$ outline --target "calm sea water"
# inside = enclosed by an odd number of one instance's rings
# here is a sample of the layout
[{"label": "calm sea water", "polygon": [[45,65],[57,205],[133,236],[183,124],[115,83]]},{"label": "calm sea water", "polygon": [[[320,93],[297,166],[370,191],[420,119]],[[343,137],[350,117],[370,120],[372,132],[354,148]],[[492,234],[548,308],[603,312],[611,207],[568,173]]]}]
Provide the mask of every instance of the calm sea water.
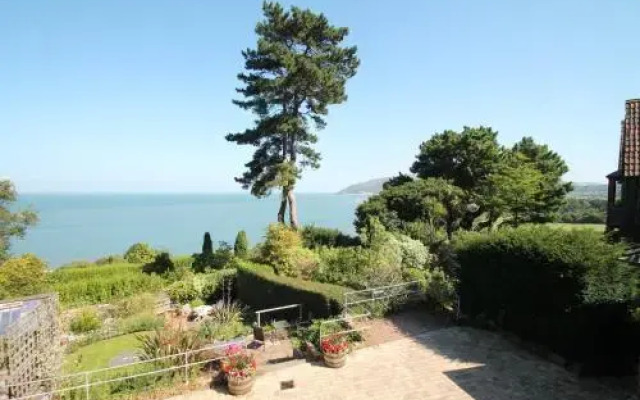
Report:
[{"label": "calm sea water", "polygon": [[[107,254],[122,253],[133,243],[142,241],[175,254],[191,254],[200,250],[204,232],[209,230],[214,241],[226,241],[232,243],[238,230],[246,230],[252,244],[262,240],[266,226],[275,220],[278,206],[278,198],[257,199],[245,194],[86,194],[78,195],[26,194],[21,196],[20,203],[30,205],[39,213],[40,223],[29,231],[25,239],[15,241],[12,248],[13,253],[31,252],[46,260],[53,267],[75,260],[91,260]],[[355,195],[310,194],[298,194],[300,222],[304,224],[337,228],[347,233],[353,233],[354,208],[366,197]]]}]

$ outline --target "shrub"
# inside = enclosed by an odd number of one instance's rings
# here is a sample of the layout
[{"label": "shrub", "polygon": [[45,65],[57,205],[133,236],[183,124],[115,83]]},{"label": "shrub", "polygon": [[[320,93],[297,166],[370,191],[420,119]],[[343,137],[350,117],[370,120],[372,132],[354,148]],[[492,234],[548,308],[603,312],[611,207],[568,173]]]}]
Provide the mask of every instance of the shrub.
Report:
[{"label": "shrub", "polygon": [[338,314],[342,308],[343,296],[346,288],[334,285],[326,284],[287,277],[275,274],[272,267],[243,261],[238,264],[237,275],[237,287],[238,299],[245,304],[257,309],[281,306],[287,304],[303,304],[303,312],[311,314],[316,317],[324,317]]},{"label": "shrub", "polygon": [[41,293],[48,290],[46,275],[47,268],[44,262],[32,254],[25,254],[16,258],[11,258],[0,265],[0,298],[9,298],[27,296]]},{"label": "shrub", "polygon": [[196,285],[199,289],[201,299],[207,304],[211,304],[224,295],[231,296],[234,291],[236,276],[236,271],[233,269],[224,269],[200,276],[196,276]]},{"label": "shrub", "polygon": [[408,268],[426,268],[432,259],[432,258],[427,248],[419,241],[404,235],[396,235],[395,237],[398,242],[402,255],[402,265]]},{"label": "shrub", "polygon": [[290,259],[292,253],[302,247],[302,239],[299,232],[282,224],[272,224],[268,227],[266,236],[262,248],[262,260],[266,263],[272,265],[279,274],[290,276],[296,276],[297,272]]},{"label": "shrub", "polygon": [[234,255],[239,258],[244,259],[248,257],[249,251],[249,244],[247,235],[245,231],[241,230],[237,234],[234,245]]},{"label": "shrub", "polygon": [[233,249],[227,242],[220,242],[218,248],[211,253],[194,254],[193,257],[194,260],[192,265],[194,272],[201,273],[205,273],[212,269],[217,270],[225,268],[230,263],[233,258]]},{"label": "shrub", "polygon": [[304,248],[299,248],[292,251],[288,261],[294,266],[298,274],[294,275],[304,279],[310,279],[318,268],[320,263],[320,258],[318,254],[312,250]]},{"label": "shrub", "polygon": [[365,285],[362,279],[362,274],[369,260],[368,250],[358,247],[347,247],[343,248],[321,248],[317,250],[321,261],[319,266],[314,272],[313,279],[320,282],[352,287],[356,289],[364,289]]},{"label": "shrub", "polygon": [[268,229],[265,242],[262,247],[262,255],[261,259],[268,264],[273,265],[277,273],[285,276],[309,278],[318,267],[320,259],[316,253],[302,246],[303,241],[299,232],[282,224],[271,224]]},{"label": "shrub", "polygon": [[[586,230],[560,230],[547,227],[528,226],[515,229],[506,229],[487,234],[467,234],[460,237],[455,245],[460,265],[458,290],[463,313],[473,318],[482,317],[531,341],[541,343],[564,356],[583,363],[587,366],[603,363],[593,354],[616,353],[612,346],[619,346],[624,336],[610,341],[601,331],[605,325],[603,309],[616,310],[606,322],[615,332],[628,325],[629,314],[622,311],[627,307],[623,302],[631,296],[635,281],[628,266],[621,264],[618,259],[622,254],[622,247],[606,243],[598,233]],[[625,342],[629,351],[637,357],[637,345]]]},{"label": "shrub", "polygon": [[176,281],[165,289],[166,292],[172,302],[179,304],[186,304],[200,297],[200,293],[195,286],[193,279],[188,279],[186,280]]},{"label": "shrub", "polygon": [[178,257],[174,257],[173,261],[175,269],[184,269],[189,270],[192,268],[193,258],[192,256],[182,256]]},{"label": "shrub", "polygon": [[172,260],[173,264],[173,269],[166,272],[163,276],[167,281],[172,282],[183,280],[187,279],[192,276],[192,270],[193,260],[194,260],[192,256],[184,256],[180,257],[177,257]]},{"label": "shrub", "polygon": [[247,333],[248,329],[242,322],[236,322],[224,324],[217,323],[211,320],[206,320],[200,325],[198,333],[201,339],[208,341],[223,340],[228,340],[236,338]]},{"label": "shrub", "polygon": [[[294,331],[292,336],[300,345],[303,349],[305,348],[304,343],[309,342],[315,345],[319,345],[320,341],[320,330],[322,325],[322,336],[325,337],[337,334],[354,328],[344,321],[336,321],[330,322],[319,319],[317,320],[313,320],[309,326],[305,327],[300,326]],[[356,331],[341,335],[347,342],[352,343],[362,342],[364,337],[358,332]]]},{"label": "shrub", "polygon": [[148,293],[145,293],[125,298],[118,301],[114,304],[115,314],[118,318],[124,318],[146,312],[152,312],[156,309],[157,303],[157,296],[154,294]]},{"label": "shrub", "polygon": [[453,311],[456,304],[457,297],[454,280],[444,272],[441,268],[436,267],[431,269],[408,268],[403,271],[404,277],[406,281],[415,281],[419,283],[420,288],[425,294],[427,298],[440,307],[449,311]]},{"label": "shrub", "polygon": [[226,340],[234,338],[245,333],[247,330],[243,323],[243,308],[236,302],[231,302],[222,300],[214,305],[210,314],[210,318],[201,325],[199,333],[202,338],[206,340]]},{"label": "shrub", "polygon": [[[143,360],[149,360],[183,353],[200,348],[201,342],[197,333],[182,326],[176,326],[166,325],[165,327],[156,329],[153,335],[139,335],[141,358]],[[177,364],[184,362],[182,358],[172,357],[174,358],[166,358],[168,365]],[[197,355],[193,355],[195,359],[190,361],[197,361]]]},{"label": "shrub", "polygon": [[144,243],[137,243],[129,247],[125,253],[124,257],[127,262],[134,263],[149,263],[153,261],[156,255],[155,250],[151,248],[148,244]]},{"label": "shrub", "polygon": [[201,306],[205,305],[205,302],[199,298],[197,298],[189,302],[189,306],[192,308],[200,307]]},{"label": "shrub", "polygon": [[228,324],[236,322],[243,322],[243,307],[239,303],[226,300],[223,299],[215,304],[212,309],[210,314],[212,321],[213,321],[219,324]]},{"label": "shrub", "polygon": [[324,247],[347,247],[360,245],[360,241],[358,237],[354,237],[344,234],[337,229],[309,226],[305,226],[302,230],[302,239],[303,237],[305,247],[313,249]]},{"label": "shrub", "polygon": [[403,235],[393,234],[383,229],[371,236],[369,247],[323,248],[317,249],[321,261],[320,265],[313,275],[314,279],[322,282],[338,284],[360,289],[377,286],[381,286],[402,282],[403,268],[424,268],[428,266],[432,258],[427,249],[422,243]]},{"label": "shrub", "polygon": [[179,304],[185,304],[193,301],[199,299],[206,303],[216,301],[214,300],[222,294],[224,280],[228,281],[226,284],[232,288],[234,286],[235,274],[235,270],[228,269],[202,274],[195,274],[183,280],[175,282],[166,288],[166,292],[172,301]]},{"label": "shrub", "polygon": [[369,250],[365,253],[367,257],[366,266],[363,270],[362,277],[363,281],[367,287],[383,286],[398,283],[402,281],[403,256],[403,250],[399,240],[391,233],[386,231],[382,228],[381,230],[370,234],[369,245]]},{"label": "shrub", "polygon": [[154,273],[160,275],[171,273],[175,268],[173,261],[170,256],[170,254],[166,252],[161,252],[163,253],[158,254],[152,262],[145,264],[143,268],[143,272],[148,273]]},{"label": "shrub", "polygon": [[226,267],[230,263],[233,258],[234,254],[233,253],[233,249],[228,243],[224,242],[219,242],[218,248],[214,251],[213,258],[212,267],[215,269],[222,269]]},{"label": "shrub", "polygon": [[84,333],[96,330],[102,326],[101,320],[95,310],[90,308],[86,308],[81,311],[78,315],[72,318],[69,328],[71,332],[76,333]]},{"label": "shrub", "polygon": [[151,331],[164,327],[164,317],[158,316],[151,312],[144,312],[139,314],[130,316],[119,321],[118,322],[118,332],[121,334],[126,334],[138,332]]}]

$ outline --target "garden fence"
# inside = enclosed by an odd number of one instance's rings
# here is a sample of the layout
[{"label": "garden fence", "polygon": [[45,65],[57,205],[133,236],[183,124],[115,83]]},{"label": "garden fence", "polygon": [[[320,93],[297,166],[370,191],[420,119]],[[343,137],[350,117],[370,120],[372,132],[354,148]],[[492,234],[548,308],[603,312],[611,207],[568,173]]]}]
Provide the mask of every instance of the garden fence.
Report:
[{"label": "garden fence", "polygon": [[405,301],[422,294],[419,281],[412,281],[397,284],[375,287],[362,290],[352,291],[344,293],[343,302],[343,314],[346,318],[354,309],[360,314],[371,313],[371,309],[376,304],[386,301]]},{"label": "garden fence", "polygon": [[[174,371],[184,371],[183,380],[189,384],[189,371],[191,367],[200,366],[225,359],[227,355],[221,355],[215,351],[223,350],[233,344],[241,345],[245,350],[248,346],[246,341],[237,341],[217,345],[207,346],[198,349],[167,356],[134,362],[123,365],[104,368],[32,381],[11,385],[10,388],[24,385],[41,386],[48,384],[55,388],[12,399],[16,400],[49,399],[59,398],[61,394],[77,391],[84,391],[84,399],[91,400],[91,388],[102,385],[126,381]],[[118,371],[137,366],[149,365],[149,364],[158,366],[167,365],[167,366],[140,373],[124,374],[115,378],[95,380],[95,376]],[[201,357],[196,357],[206,351],[212,351],[212,355]],[[63,382],[74,382],[68,385],[62,385]]]}]

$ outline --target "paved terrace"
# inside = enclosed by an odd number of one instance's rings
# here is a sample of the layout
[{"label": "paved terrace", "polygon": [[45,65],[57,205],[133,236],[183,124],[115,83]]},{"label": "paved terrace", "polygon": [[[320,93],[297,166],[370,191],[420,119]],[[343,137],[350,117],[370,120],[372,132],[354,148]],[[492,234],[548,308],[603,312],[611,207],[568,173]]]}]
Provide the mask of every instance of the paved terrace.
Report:
[{"label": "paved terrace", "polygon": [[[466,327],[441,327],[410,337],[398,338],[358,350],[349,356],[346,366],[341,369],[329,369],[322,365],[303,362],[279,366],[257,376],[252,393],[242,398],[248,399],[371,400],[377,399],[488,400],[552,399],[611,400],[636,399],[633,395],[608,388],[595,381],[578,380],[573,374],[526,351],[517,347],[494,333]],[[225,388],[215,388],[174,397],[170,400],[198,400],[229,399],[234,397],[227,394]],[[296,388],[281,390],[280,382],[294,380]]]}]

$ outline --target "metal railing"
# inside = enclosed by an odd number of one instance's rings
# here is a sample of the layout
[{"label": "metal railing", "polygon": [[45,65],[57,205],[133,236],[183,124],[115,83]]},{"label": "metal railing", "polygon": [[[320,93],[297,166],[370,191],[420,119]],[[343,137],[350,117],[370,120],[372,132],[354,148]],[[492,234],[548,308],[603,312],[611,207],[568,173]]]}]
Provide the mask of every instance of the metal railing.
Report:
[{"label": "metal railing", "polygon": [[255,312],[257,320],[257,326],[260,327],[261,325],[261,315],[263,314],[286,310],[289,309],[298,308],[299,310],[299,321],[303,320],[302,319],[302,304],[292,304],[288,305],[266,309],[262,309]]},{"label": "metal railing", "polygon": [[421,293],[419,286],[420,285],[419,281],[412,281],[391,285],[382,286],[343,293],[343,315],[347,316],[349,312],[349,307],[356,305],[395,298]]},{"label": "metal railing", "polygon": [[322,339],[326,337],[338,336],[365,331],[370,327],[367,326],[358,328],[346,329],[341,331],[328,333],[329,334],[323,334],[323,326],[324,326],[330,323],[338,323],[345,322],[350,325],[353,321],[358,319],[371,317],[369,313],[359,314],[360,315],[350,316],[346,315],[342,317],[330,320],[324,320],[320,323],[319,327],[318,344],[318,348],[321,349],[322,347]]},{"label": "metal railing", "polygon": [[[240,344],[246,350],[248,343],[244,341],[229,342],[222,344],[202,347],[198,349],[166,356],[130,363],[123,365],[98,369],[25,382],[9,384],[9,388],[13,387],[48,383],[55,387],[61,382],[74,380],[80,378],[83,384],[72,384],[71,386],[48,390],[12,399],[17,400],[40,398],[52,399],[54,395],[59,395],[68,392],[80,390],[84,391],[86,400],[91,400],[91,388],[96,386],[113,383],[180,370],[184,371],[184,382],[189,384],[189,368],[225,359],[228,356],[216,354],[202,359],[194,356],[203,352],[225,349],[234,344]],[[144,372],[128,374],[110,379],[94,380],[92,376],[147,364],[166,362],[172,359],[178,359],[175,365],[159,368]]]}]

